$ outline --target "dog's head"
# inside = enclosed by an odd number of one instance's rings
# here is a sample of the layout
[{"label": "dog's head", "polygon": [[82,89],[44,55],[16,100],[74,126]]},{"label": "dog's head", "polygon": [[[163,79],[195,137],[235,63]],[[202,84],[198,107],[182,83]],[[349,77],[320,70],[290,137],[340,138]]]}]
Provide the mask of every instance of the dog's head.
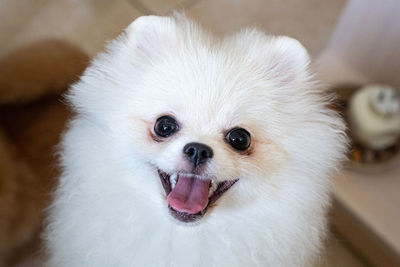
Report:
[{"label": "dog's head", "polygon": [[[100,145],[108,147],[118,164],[130,167],[139,181],[133,181],[134,186],[150,198],[165,196],[165,207],[173,217],[184,222],[198,221],[212,206],[221,209],[242,208],[256,198],[265,198],[282,183],[291,183],[278,178],[279,174],[299,166],[317,174],[336,163],[340,156],[341,146],[336,145],[343,127],[341,121],[324,107],[326,103],[315,89],[307,69],[309,60],[306,50],[295,40],[288,37],[269,37],[257,30],[249,29],[223,39],[215,38],[195,24],[182,17],[161,17],[149,16],[139,18],[130,25],[124,34],[110,44],[107,53],[98,56],[72,91],[69,97],[76,109],[102,126],[102,135],[109,135],[108,141]],[[156,179],[160,186],[153,186]]]}]

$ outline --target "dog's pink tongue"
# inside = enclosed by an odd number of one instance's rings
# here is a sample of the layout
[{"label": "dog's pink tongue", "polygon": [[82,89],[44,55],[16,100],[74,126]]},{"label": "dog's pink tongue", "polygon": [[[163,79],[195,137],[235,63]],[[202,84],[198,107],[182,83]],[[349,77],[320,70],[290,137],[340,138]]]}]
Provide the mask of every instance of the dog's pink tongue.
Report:
[{"label": "dog's pink tongue", "polygon": [[181,212],[187,212],[185,213],[195,214],[203,210],[207,206],[208,202],[208,194],[209,190],[210,180],[199,179],[192,177],[186,177],[182,175],[179,178],[174,188],[170,193],[167,198],[169,205],[174,209]]}]

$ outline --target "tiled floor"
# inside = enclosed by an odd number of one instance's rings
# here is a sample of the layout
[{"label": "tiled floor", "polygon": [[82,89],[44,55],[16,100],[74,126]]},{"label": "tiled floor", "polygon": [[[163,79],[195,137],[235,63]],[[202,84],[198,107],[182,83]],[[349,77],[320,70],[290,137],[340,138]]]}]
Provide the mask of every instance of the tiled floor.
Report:
[{"label": "tiled floor", "polygon": [[0,55],[14,48],[36,40],[47,38],[67,40],[81,48],[90,55],[94,55],[104,47],[106,41],[113,38],[134,19],[143,14],[138,10],[131,3],[124,0],[115,0],[111,1],[103,0],[89,0],[81,1],[65,0],[61,1],[41,0],[36,1],[24,0],[15,1],[11,0],[2,0],[0,3],[0,16],[2,19],[0,26]]},{"label": "tiled floor", "polygon": [[[326,44],[344,5],[346,0],[289,0],[285,1],[277,0],[135,0],[87,0],[83,1],[73,0],[61,0],[57,1],[45,0],[0,0],[0,57],[16,47],[23,46],[28,43],[46,38],[67,40],[92,56],[103,49],[106,41],[116,36],[126,26],[138,16],[149,14],[167,14],[176,9],[183,9],[189,16],[194,18],[220,34],[228,33],[246,26],[257,26],[269,33],[289,35],[299,39],[314,57],[320,53]],[[327,255],[323,262],[322,266],[365,266],[339,241],[333,236],[329,241]]]},{"label": "tiled floor", "polygon": [[336,21],[345,3],[345,0],[337,0],[333,1],[325,0],[288,0],[284,2],[277,0],[159,0],[116,0],[112,1],[100,0],[87,0],[83,1],[65,0],[56,1],[46,0],[38,0],[34,1],[26,0],[1,0],[0,5],[0,16],[2,20],[0,27],[0,56],[10,50],[25,43],[44,38],[58,38],[65,39],[79,46],[92,56],[104,47],[105,41],[114,37],[137,16],[148,14],[169,14],[175,9],[183,10],[189,15],[220,34],[228,33],[247,26],[257,26],[269,33],[287,35],[297,38],[306,46],[312,56],[317,56],[325,46],[334,27]]}]

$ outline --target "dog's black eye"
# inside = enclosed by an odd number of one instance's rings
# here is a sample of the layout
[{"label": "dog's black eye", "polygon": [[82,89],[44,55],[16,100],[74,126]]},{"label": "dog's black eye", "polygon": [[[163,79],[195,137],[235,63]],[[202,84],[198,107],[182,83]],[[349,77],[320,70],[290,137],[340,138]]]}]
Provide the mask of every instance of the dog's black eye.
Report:
[{"label": "dog's black eye", "polygon": [[250,133],[246,130],[242,128],[235,128],[233,129],[232,129],[227,133],[226,138],[227,142],[235,149],[241,151],[247,150],[249,148],[251,141]]},{"label": "dog's black eye", "polygon": [[169,116],[163,116],[159,118],[158,118],[155,124],[154,129],[154,130],[157,135],[157,136],[162,137],[164,138],[172,135],[179,130],[179,126],[177,122],[173,117]]}]

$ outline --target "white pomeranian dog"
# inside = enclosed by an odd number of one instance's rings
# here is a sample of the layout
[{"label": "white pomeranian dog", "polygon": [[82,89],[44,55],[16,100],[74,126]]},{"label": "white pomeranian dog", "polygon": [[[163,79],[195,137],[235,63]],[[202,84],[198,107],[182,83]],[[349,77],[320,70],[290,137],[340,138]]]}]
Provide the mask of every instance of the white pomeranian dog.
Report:
[{"label": "white pomeranian dog", "polygon": [[49,266],[178,266],[310,266],[318,258],[326,230],[326,212],[329,205],[330,177],[343,158],[346,149],[343,120],[332,110],[328,109],[329,99],[316,85],[308,69],[309,57],[303,46],[297,41],[288,37],[271,37],[256,29],[248,29],[221,39],[213,36],[182,15],[171,17],[144,16],[136,19],[121,36],[109,44],[107,52],[96,57],[79,81],[71,89],[68,98],[77,114],[71,122],[63,140],[61,150],[63,172],[49,214],[46,235]]}]

